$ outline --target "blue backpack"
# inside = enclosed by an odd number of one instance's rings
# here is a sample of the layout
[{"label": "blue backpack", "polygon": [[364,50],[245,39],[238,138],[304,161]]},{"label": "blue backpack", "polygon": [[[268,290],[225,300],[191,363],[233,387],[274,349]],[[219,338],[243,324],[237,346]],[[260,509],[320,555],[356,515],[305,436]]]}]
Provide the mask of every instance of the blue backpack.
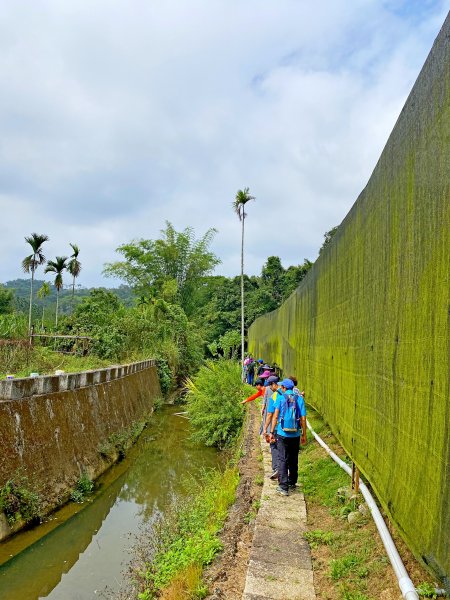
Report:
[{"label": "blue backpack", "polygon": [[280,410],[281,426],[282,430],[286,432],[298,432],[300,427],[300,411],[298,405],[298,394],[283,394],[284,400],[281,404]]}]

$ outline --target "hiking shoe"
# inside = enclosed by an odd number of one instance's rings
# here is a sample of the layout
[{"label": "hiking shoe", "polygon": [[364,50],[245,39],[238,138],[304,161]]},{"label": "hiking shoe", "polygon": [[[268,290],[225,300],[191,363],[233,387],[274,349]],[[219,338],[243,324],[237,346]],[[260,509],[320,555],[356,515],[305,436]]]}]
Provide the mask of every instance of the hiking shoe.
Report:
[{"label": "hiking shoe", "polygon": [[278,477],[278,470],[274,470],[276,471],[273,471],[271,475],[268,477],[272,480],[276,480]]},{"label": "hiking shoe", "polygon": [[284,496],[288,496],[289,494],[289,492],[285,490],[279,486],[278,486],[275,491],[280,494]]},{"label": "hiking shoe", "polygon": [[288,487],[290,491],[294,491],[298,488],[297,484],[289,484],[289,486]]}]

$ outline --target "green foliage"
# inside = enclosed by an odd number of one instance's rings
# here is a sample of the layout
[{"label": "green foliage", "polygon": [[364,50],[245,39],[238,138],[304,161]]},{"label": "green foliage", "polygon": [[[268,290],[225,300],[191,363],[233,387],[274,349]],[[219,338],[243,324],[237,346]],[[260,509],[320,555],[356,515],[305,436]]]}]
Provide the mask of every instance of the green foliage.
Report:
[{"label": "green foliage", "polygon": [[[145,589],[139,597],[151,599],[155,598],[160,590],[168,588],[179,574],[194,566],[200,569],[211,563],[216,554],[221,550],[222,545],[218,535],[226,518],[229,507],[233,504],[239,479],[238,469],[227,467],[223,473],[216,471],[205,472],[200,481],[190,481],[189,486],[192,490],[191,496],[184,502],[178,504],[164,522],[157,541],[157,551],[145,573]],[[183,597],[203,597],[206,588],[198,585],[198,577],[195,589],[185,591],[192,594]]]},{"label": "green foliage", "polygon": [[40,517],[41,509],[41,501],[38,493],[30,489],[30,485],[27,477],[18,471],[15,476],[8,480],[0,490],[0,511],[4,512],[10,526],[12,526],[18,521],[30,522]]},{"label": "green foliage", "polygon": [[136,441],[146,426],[150,418],[149,414],[142,419],[134,422],[127,428],[118,432],[111,434],[105,442],[99,446],[99,453],[106,458],[110,459],[115,459],[116,457],[121,461],[126,455],[128,450]]},{"label": "green foliage", "polygon": [[436,593],[436,589],[434,585],[431,584],[426,582],[423,582],[417,586],[416,589],[419,595],[428,598],[436,599],[438,597]]},{"label": "green foliage", "polygon": [[236,359],[239,348],[241,341],[241,334],[236,330],[229,330],[221,336],[215,341],[208,345],[209,350],[213,356],[217,356],[221,351],[223,357],[229,359]]},{"label": "green foliage", "polygon": [[324,235],[324,241],[320,249],[319,250],[319,255],[321,255],[324,250],[332,240],[338,229],[338,226],[334,226],[331,230],[327,231]]},{"label": "green foliage", "polygon": [[244,396],[244,386],[241,382],[241,368],[238,362],[230,360],[220,360],[216,361],[207,361],[193,378],[187,380],[188,393],[187,398],[187,408],[193,427],[192,438],[209,446],[215,446],[222,448],[231,444],[238,434],[242,425],[244,414],[244,410],[240,402]]},{"label": "green foliage", "polygon": [[89,477],[86,472],[83,472],[81,476],[77,482],[75,488],[72,492],[70,497],[72,501],[79,503],[83,503],[89,495],[93,494],[94,487],[94,483]]},{"label": "green foliage", "polygon": [[18,339],[26,337],[28,332],[27,320],[24,314],[13,313],[11,314],[0,314],[0,338],[9,339]]},{"label": "green foliage", "polygon": [[192,314],[198,306],[199,288],[204,277],[209,274],[220,261],[209,249],[216,231],[210,228],[200,240],[195,239],[194,230],[189,227],[178,233],[170,223],[166,221],[166,229],[161,232],[163,238],[155,240],[139,240],[120,246],[117,250],[124,258],[122,262],[108,263],[105,267],[104,272],[106,276],[117,277],[124,280],[131,285],[137,294],[152,298],[164,298],[164,294],[169,295],[171,300],[175,294],[180,305],[188,315]]},{"label": "green foliage", "polygon": [[320,545],[329,545],[333,544],[335,540],[335,534],[331,531],[325,531],[318,529],[317,530],[309,531],[304,534],[305,539],[306,539],[312,548],[317,547]]},{"label": "green foliage", "polygon": [[348,576],[352,572],[356,573],[360,573],[363,562],[363,557],[359,555],[354,554],[350,554],[341,558],[332,560],[330,562],[330,577],[334,580],[338,580]]},{"label": "green foliage", "polygon": [[2,285],[0,285],[0,315],[9,314],[13,312],[14,308],[14,291],[6,288]]}]

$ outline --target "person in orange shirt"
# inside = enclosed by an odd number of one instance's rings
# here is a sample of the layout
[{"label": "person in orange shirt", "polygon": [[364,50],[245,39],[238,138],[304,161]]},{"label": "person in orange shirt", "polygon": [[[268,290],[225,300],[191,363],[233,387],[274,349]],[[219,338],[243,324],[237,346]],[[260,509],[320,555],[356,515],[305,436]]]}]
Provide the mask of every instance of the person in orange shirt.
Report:
[{"label": "person in orange shirt", "polygon": [[241,402],[241,404],[247,403],[252,401],[260,397],[264,396],[265,390],[265,388],[264,383],[262,379],[257,379],[255,383],[255,388],[256,386],[257,391],[256,393],[250,396]]}]

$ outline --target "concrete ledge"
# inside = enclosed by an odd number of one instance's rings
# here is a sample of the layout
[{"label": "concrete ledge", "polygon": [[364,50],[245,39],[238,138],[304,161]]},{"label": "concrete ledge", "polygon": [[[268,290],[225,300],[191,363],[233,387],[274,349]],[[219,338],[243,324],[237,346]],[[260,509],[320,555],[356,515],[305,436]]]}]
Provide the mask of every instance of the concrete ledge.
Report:
[{"label": "concrete ledge", "polygon": [[309,546],[303,536],[306,529],[306,507],[303,494],[297,490],[286,497],[278,495],[275,491],[277,483],[270,480],[271,468],[270,450],[267,444],[261,439],[264,469],[264,482],[261,497],[261,507],[258,512],[244,591],[242,600],[315,600],[312,565]]},{"label": "concrete ledge", "polygon": [[61,375],[51,375],[41,376],[34,378],[21,378],[0,381],[0,402],[5,401],[26,399],[34,396],[45,395],[79,389],[85,387],[113,381],[144,370],[156,364],[154,359],[150,359],[144,361],[136,362],[121,366],[113,365],[109,367],[96,370],[89,370],[76,373],[65,373]]}]

